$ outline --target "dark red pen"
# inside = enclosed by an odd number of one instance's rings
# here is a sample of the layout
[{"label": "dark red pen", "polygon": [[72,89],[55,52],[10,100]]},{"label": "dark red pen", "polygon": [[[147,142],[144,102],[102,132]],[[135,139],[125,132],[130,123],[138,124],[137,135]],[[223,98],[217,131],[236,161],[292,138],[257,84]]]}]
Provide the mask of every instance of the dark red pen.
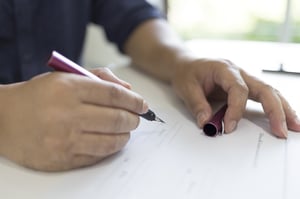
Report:
[{"label": "dark red pen", "polygon": [[[101,80],[95,75],[67,58],[55,51],[53,51],[51,56],[47,64],[51,67],[58,71],[67,72],[81,75],[86,76],[96,81],[97,81]],[[150,121],[156,121],[160,122],[165,123],[163,120],[156,116],[154,112],[149,109],[147,113],[143,114],[140,114],[140,116]]]},{"label": "dark red pen", "polygon": [[224,121],[223,121],[225,113],[227,109],[227,104],[225,104],[216,112],[209,122],[206,123],[203,128],[204,133],[208,136],[215,137],[213,136],[222,135],[224,132]]}]

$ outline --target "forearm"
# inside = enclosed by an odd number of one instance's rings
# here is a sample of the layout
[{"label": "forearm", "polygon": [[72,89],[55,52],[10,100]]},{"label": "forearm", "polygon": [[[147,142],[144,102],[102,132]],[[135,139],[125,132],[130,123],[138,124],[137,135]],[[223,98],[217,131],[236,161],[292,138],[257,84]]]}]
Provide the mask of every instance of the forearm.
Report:
[{"label": "forearm", "polygon": [[1,141],[3,140],[3,125],[5,121],[4,122],[5,115],[5,111],[2,109],[6,106],[5,103],[4,95],[5,97],[4,90],[4,85],[0,85],[0,104],[1,102],[0,111],[0,129],[1,127],[0,136],[0,156],[2,156],[2,149],[3,145]]},{"label": "forearm", "polygon": [[171,81],[172,77],[175,67],[179,65],[184,65],[180,62],[184,62],[190,55],[183,43],[176,34],[164,20],[157,19],[153,20],[150,20],[139,26],[133,33],[128,40],[125,45],[125,52],[131,57],[134,64],[142,69],[158,78],[163,80],[169,82]]},{"label": "forearm", "polygon": [[10,122],[10,109],[14,107],[15,105],[14,97],[13,88],[20,83],[14,83],[16,84],[1,85],[0,83],[0,105],[1,103],[0,110],[0,130],[1,128],[0,135],[0,155],[6,154],[5,153],[5,148],[7,136],[8,127]]}]

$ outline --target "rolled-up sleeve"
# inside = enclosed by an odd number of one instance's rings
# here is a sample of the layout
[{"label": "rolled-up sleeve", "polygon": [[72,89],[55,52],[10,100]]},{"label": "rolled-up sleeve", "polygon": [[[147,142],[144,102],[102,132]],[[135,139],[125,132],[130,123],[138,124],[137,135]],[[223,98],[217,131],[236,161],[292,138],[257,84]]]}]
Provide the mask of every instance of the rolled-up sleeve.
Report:
[{"label": "rolled-up sleeve", "polygon": [[107,39],[116,44],[121,52],[123,52],[124,45],[126,41],[135,28],[142,23],[147,20],[155,18],[164,18],[163,14],[159,10],[155,8],[144,0],[95,0],[93,4],[91,20],[92,22],[102,26],[106,34]]}]

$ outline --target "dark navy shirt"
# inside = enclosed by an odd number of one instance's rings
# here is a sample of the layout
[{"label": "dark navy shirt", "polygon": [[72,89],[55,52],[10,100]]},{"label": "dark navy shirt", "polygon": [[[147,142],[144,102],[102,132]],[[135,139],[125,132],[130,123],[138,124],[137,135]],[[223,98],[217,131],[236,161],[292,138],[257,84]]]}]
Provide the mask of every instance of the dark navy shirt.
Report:
[{"label": "dark navy shirt", "polygon": [[142,22],[151,18],[161,17],[161,14],[149,4],[142,0],[0,0],[0,83],[4,84],[9,83],[26,80],[36,75],[51,70],[46,64],[52,50],[56,50],[72,60],[77,61],[80,57],[83,45],[87,24],[91,22],[99,25],[104,28],[107,38],[111,41],[117,44],[118,48],[122,51],[127,38],[135,28]]}]

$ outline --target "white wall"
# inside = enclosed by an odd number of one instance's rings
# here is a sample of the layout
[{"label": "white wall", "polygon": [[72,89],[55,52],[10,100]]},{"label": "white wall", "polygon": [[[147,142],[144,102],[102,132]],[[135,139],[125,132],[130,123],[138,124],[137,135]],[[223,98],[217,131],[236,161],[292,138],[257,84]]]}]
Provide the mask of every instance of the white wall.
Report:
[{"label": "white wall", "polygon": [[[120,54],[114,44],[110,43],[106,40],[105,35],[102,29],[102,28],[99,27],[95,25],[89,25],[87,33],[86,38],[83,55],[83,65],[89,68],[93,67],[106,66],[110,64],[119,64],[128,61],[128,58]],[[163,5],[164,5],[162,0],[147,0],[151,3],[152,3],[160,9],[163,10]]]}]

